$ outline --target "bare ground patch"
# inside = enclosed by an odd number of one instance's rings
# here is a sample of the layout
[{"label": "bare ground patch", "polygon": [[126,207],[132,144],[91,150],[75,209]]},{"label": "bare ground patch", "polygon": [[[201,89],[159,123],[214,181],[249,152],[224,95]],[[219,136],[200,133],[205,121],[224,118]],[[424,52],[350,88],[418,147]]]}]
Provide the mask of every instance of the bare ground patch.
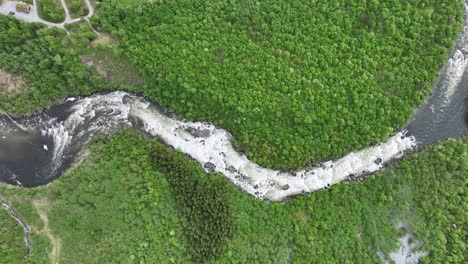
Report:
[{"label": "bare ground patch", "polygon": [[26,87],[26,86],[23,80],[19,77],[0,69],[0,88],[9,92],[15,92],[21,89]]},{"label": "bare ground patch", "polygon": [[112,47],[116,45],[117,44],[117,40],[113,39],[111,35],[109,33],[103,32],[99,32],[98,36],[95,40],[90,43],[91,47],[96,47],[100,45],[104,46],[108,46]]}]

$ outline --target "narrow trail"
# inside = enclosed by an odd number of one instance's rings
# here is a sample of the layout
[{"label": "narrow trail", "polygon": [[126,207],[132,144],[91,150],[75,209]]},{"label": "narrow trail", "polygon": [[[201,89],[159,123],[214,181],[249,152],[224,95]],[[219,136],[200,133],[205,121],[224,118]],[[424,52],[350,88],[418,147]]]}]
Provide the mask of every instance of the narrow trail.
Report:
[{"label": "narrow trail", "polygon": [[47,214],[47,208],[50,207],[50,203],[45,198],[40,200],[36,200],[32,202],[32,203],[44,225],[42,229],[37,231],[38,233],[46,236],[50,241],[52,245],[52,250],[49,255],[49,261],[51,264],[55,264],[59,263],[59,258],[61,250],[62,245],[59,238],[53,235],[49,227],[49,220]]},{"label": "narrow trail", "polygon": [[0,206],[4,208],[11,217],[14,218],[23,229],[25,234],[24,239],[24,241],[26,245],[26,251],[24,257],[25,258],[29,257],[31,253],[31,242],[30,240],[31,228],[13,208],[1,194],[0,196]]}]

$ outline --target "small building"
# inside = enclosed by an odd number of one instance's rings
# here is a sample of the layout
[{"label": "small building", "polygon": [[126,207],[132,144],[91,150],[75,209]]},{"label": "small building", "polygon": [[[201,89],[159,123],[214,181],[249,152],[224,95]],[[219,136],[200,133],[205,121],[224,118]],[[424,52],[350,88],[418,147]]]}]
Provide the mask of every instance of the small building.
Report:
[{"label": "small building", "polygon": [[21,12],[29,14],[31,12],[32,6],[24,2],[21,1],[16,4],[16,10],[17,12]]}]

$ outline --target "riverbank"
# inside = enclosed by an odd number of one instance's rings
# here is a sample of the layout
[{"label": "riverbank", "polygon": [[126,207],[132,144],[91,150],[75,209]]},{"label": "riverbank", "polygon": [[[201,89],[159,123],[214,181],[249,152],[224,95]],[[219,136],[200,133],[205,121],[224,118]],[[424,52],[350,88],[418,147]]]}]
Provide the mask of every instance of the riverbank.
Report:
[{"label": "riverbank", "polygon": [[[237,261],[244,263],[269,263],[278,259],[295,263],[305,259],[319,262],[325,259],[335,262],[352,261],[359,263],[380,263],[379,251],[388,259],[392,259],[400,247],[399,238],[404,237],[398,230],[398,223],[404,222],[415,240],[421,241],[422,245],[414,248],[414,252],[431,252],[423,261],[463,263],[463,240],[463,201],[459,199],[466,191],[462,188],[468,164],[468,140],[446,141],[430,146],[419,152],[409,154],[386,170],[375,174],[362,183],[355,182],[336,185],[309,195],[302,195],[283,203],[266,203],[243,193],[224,179],[222,175],[205,174],[196,161],[189,161],[184,154],[171,150],[157,141],[134,131],[125,131],[125,133],[97,139],[89,145],[90,155],[77,167],[49,185],[31,189],[0,186],[0,192],[17,204],[17,210],[40,230],[42,221],[34,213],[33,201],[47,199],[49,203],[47,213],[50,230],[55,237],[60,237],[61,245],[60,263],[87,263],[93,260],[136,263],[150,259],[163,261],[171,258],[176,262],[190,262],[188,252],[194,252],[188,243],[197,234],[189,229],[197,212],[178,211],[182,200],[198,201],[202,212],[218,211],[218,202],[230,209],[218,220],[204,219],[200,226],[208,225],[213,221],[232,225],[233,233],[217,244],[226,246],[217,256],[206,256],[215,263],[229,263]],[[181,192],[174,180],[190,172],[198,184],[190,187],[191,192]],[[222,225],[210,229],[210,235],[225,230]],[[219,191],[213,193],[208,186],[217,186]],[[182,167],[185,174],[178,173]]]}]

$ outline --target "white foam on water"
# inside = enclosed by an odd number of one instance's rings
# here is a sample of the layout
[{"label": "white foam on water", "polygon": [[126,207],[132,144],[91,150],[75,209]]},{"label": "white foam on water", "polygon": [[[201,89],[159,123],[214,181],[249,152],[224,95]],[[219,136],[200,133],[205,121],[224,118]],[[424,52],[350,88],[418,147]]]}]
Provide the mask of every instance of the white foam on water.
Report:
[{"label": "white foam on water", "polygon": [[[358,176],[366,173],[370,173],[380,170],[385,163],[402,156],[405,152],[413,149],[417,145],[414,137],[405,136],[405,132],[400,132],[384,142],[357,152],[350,153],[342,158],[325,162],[319,166],[311,168],[295,173],[278,171],[264,168],[252,162],[245,156],[236,151],[231,143],[231,135],[225,130],[219,129],[208,123],[194,122],[185,122],[169,118],[143,99],[124,92],[114,92],[103,95],[96,95],[81,99],[69,98],[67,101],[72,103],[71,114],[65,121],[58,122],[55,118],[41,121],[41,135],[52,137],[54,143],[53,150],[54,167],[51,173],[55,173],[62,163],[63,157],[73,143],[80,145],[84,144],[98,133],[111,134],[126,126],[131,126],[130,119],[137,118],[143,123],[144,131],[163,140],[167,144],[187,154],[208,170],[224,174],[230,181],[246,192],[258,198],[279,201],[289,196],[306,193],[325,188],[342,181],[352,175]],[[445,67],[444,90],[447,105],[453,96],[468,65],[468,23],[466,18],[463,31],[459,39],[457,49]],[[206,132],[198,135],[188,132],[189,129]],[[465,5],[465,14],[468,14],[468,5]]]},{"label": "white foam on water", "polygon": [[[117,131],[119,126],[123,124],[129,125],[128,116],[128,111],[122,100],[126,93],[114,93],[106,95],[97,95],[82,99],[76,102],[70,110],[72,111],[66,120],[59,122],[54,118],[43,120],[40,123],[44,124],[40,130],[42,135],[50,137],[54,141],[51,174],[55,173],[61,165],[66,152],[74,142],[81,141],[80,144],[86,144],[96,133],[106,134],[110,134]],[[111,111],[112,115],[104,114],[97,116],[95,111]],[[116,108],[120,110],[120,114],[117,114]]]},{"label": "white foam on water", "polygon": [[[371,173],[381,169],[385,163],[401,156],[416,145],[414,137],[407,137],[404,132],[398,133],[385,142],[354,153],[349,154],[339,159],[326,162],[317,167],[297,172],[285,172],[264,168],[252,162],[244,155],[236,151],[231,142],[231,136],[226,130],[216,128],[213,124],[198,122],[186,122],[170,118],[142,98],[123,92],[115,92],[103,95],[96,95],[81,99],[77,99],[70,108],[71,113],[66,120],[59,122],[55,119],[42,120],[38,123],[44,124],[41,130],[42,135],[53,139],[53,174],[61,166],[64,156],[73,144],[83,145],[98,133],[111,134],[131,125],[130,119],[137,119],[142,122],[144,131],[162,140],[169,145],[182,151],[201,164],[208,171],[212,171],[224,174],[230,181],[242,189],[258,198],[274,201],[280,201],[290,196],[322,189],[342,181],[352,174],[357,176],[366,173]],[[193,131],[204,131],[200,134],[194,134]]]},{"label": "white foam on water", "polygon": [[456,91],[457,86],[459,85],[466,70],[468,66],[468,4],[465,2],[465,20],[463,25],[463,29],[459,38],[457,42],[457,47],[452,57],[448,61],[446,65],[444,73],[446,77],[444,85],[445,89],[444,95],[444,103],[443,107],[449,105]]},{"label": "white foam on water", "polygon": [[[289,196],[310,192],[321,189],[345,180],[350,174],[359,175],[374,172],[381,169],[385,163],[393,159],[401,157],[405,151],[411,150],[416,144],[414,137],[406,137],[404,132],[398,133],[383,143],[376,145],[355,153],[351,153],[337,160],[325,162],[320,167],[316,167],[294,173],[284,172],[263,168],[235,150],[231,143],[231,135],[225,130],[215,128],[212,124],[196,122],[183,122],[169,118],[147,104],[141,102],[136,104],[131,109],[131,114],[141,120],[145,125],[144,130],[152,135],[160,138],[169,145],[187,154],[209,169],[223,174],[232,182],[248,193],[260,198],[275,201],[282,200]],[[186,131],[188,129],[204,130],[209,131],[209,136],[197,138]]]}]

